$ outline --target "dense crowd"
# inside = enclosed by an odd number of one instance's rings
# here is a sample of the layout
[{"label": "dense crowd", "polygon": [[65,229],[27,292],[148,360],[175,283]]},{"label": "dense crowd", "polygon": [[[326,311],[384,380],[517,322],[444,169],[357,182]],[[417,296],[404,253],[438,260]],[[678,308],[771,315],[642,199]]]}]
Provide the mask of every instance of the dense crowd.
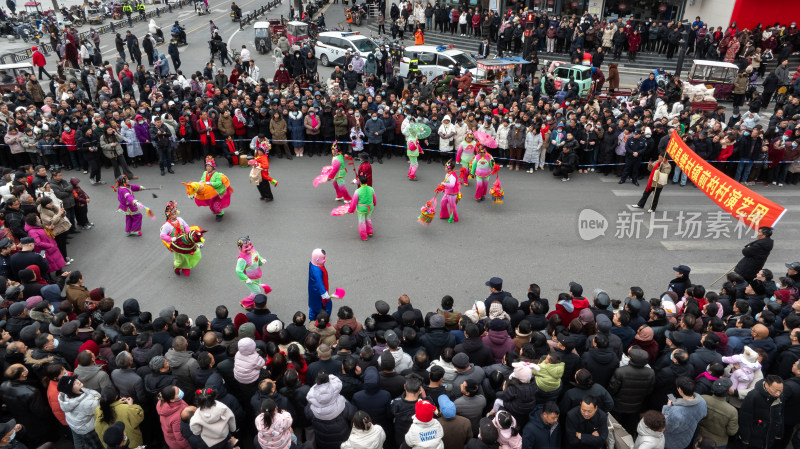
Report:
[{"label": "dense crowd", "polygon": [[501,277],[487,280],[488,298],[474,302],[463,314],[452,296],[444,296],[438,308],[420,311],[406,294],[399,297],[394,308],[384,300],[375,301],[373,314],[359,318],[342,302],[332,317],[323,308],[311,321],[303,311],[281,318],[270,311],[266,295],[255,295],[252,308],[233,314],[221,304],[211,314],[192,317],[170,305],[156,312],[142,310],[136,298],[116,301],[76,270],[50,279],[46,260],[34,251],[33,239],[24,238],[19,250],[6,237],[0,243],[5,276],[0,279],[0,358],[4,379],[0,385],[0,448],[40,448],[71,438],[76,448],[168,447],[178,449],[254,447],[264,449],[307,447],[319,448],[512,449],[601,448],[627,430],[638,448],[670,449],[731,447],[780,448],[800,442],[800,415],[789,404],[800,398],[800,262],[788,263],[785,277],[760,268],[764,255],[747,254],[736,270],[757,275],[750,281],[733,271],[718,292],[691,282],[691,268],[680,264],[663,292],[649,296],[637,285],[613,294],[597,288],[588,298],[576,281],[550,303],[537,284],[531,284],[523,302],[504,290]]},{"label": "dense crowd", "polygon": [[[626,292],[597,291],[587,299],[577,282],[550,303],[533,283],[522,302],[502,290],[502,279],[489,279],[490,296],[459,314],[453,298],[444,296],[438,309],[421,311],[403,294],[395,311],[383,299],[375,302],[375,312],[359,321],[346,304],[309,322],[303,312],[281,318],[269,312],[266,295],[255,296],[253,309],[232,316],[223,304],[212,315],[191,317],[170,306],[156,313],[141,310],[137,300],[114,301],[99,288],[89,289],[79,271],[66,272],[69,235],[94,226],[87,216],[90,199],[76,176],[67,181],[64,172],[83,170],[93,184],[101,184],[104,165],[135,180],[132,168],[159,163],[162,174],[207,155],[246,155],[267,138],[276,157],[327,156],[331,141],[350,142],[354,152],[365,146],[373,160],[405,155],[405,130],[414,122],[431,126],[423,159],[446,161],[479,130],[495,138],[499,148],[490,150],[500,165],[532,172],[550,165],[564,181],[574,172],[618,173],[637,184],[639,165],[663,154],[671,130],[677,130],[692,149],[742,182],[797,183],[800,177],[800,69],[792,77],[785,59],[766,75],[761,92],[749,82],[767,64],[738,49],[731,60],[741,65],[733,110],[696,111],[675,78],[659,92],[655,75],[641,83],[640,98],[630,103],[611,98],[581,102],[574,82],[564,83],[556,103],[536,69],[503,74],[489,93],[470,94],[471,75],[456,72],[435,83],[422,77],[399,78],[385,47],[369,57],[349,56],[325,83],[317,83],[313,47],[284,48],[285,57],[269,83],[245,47],[228,74],[212,62],[188,77],[153,56],[154,73],[143,66],[137,37],[120,38],[116,63],[73,71],[61,65],[46,90],[39,83],[45,71],[22,78],[0,106],[1,166],[0,192],[3,196],[0,257],[2,400],[0,447],[37,448],[65,437],[78,448],[167,446],[173,449],[286,448],[307,444],[319,448],[602,448],[609,437],[609,413],[643,448],[782,447],[800,442],[793,430],[800,416],[784,404],[800,396],[799,262],[790,263],[783,278],[750,263],[747,278],[732,273],[718,293],[690,282],[690,267],[679,265],[665,292],[648,297],[635,285]],[[728,34],[744,47],[769,31],[790,54],[797,35],[792,28],[751,32],[732,29]],[[585,17],[566,24],[586,44],[598,23]],[[768,120],[759,116],[779,86],[788,86]],[[546,34],[547,50],[579,49],[556,32],[554,43]],[[44,67],[44,56],[34,50],[34,65]],[[676,168],[674,182],[686,185],[686,177]],[[135,67],[125,60],[125,48],[138,61]],[[552,30],[549,20],[536,26]],[[601,73],[597,53],[591,60]]]}]

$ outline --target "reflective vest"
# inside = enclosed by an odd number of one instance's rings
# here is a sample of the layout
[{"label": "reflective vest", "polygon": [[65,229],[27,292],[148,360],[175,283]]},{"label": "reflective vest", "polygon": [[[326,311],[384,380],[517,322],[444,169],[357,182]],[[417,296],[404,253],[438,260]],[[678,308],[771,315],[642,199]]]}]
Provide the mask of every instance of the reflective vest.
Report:
[{"label": "reflective vest", "polygon": [[132,12],[132,8],[131,6],[126,4],[126,5],[123,6],[123,12]]},{"label": "reflective vest", "polygon": [[142,11],[146,10],[145,9],[145,5],[143,3],[139,3],[138,5],[137,3],[137,10]]},{"label": "reflective vest", "polygon": [[410,72],[414,72],[419,71],[418,64],[418,60],[416,59],[411,59],[409,62],[409,70]]}]

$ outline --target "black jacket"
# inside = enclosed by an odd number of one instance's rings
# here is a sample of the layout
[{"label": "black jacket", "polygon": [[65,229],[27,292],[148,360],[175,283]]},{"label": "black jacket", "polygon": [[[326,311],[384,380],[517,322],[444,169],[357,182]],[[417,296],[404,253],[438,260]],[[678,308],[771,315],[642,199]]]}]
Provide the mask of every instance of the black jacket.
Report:
[{"label": "black jacket", "polygon": [[494,363],[494,358],[490,349],[484,345],[480,337],[470,337],[465,339],[462,343],[455,346],[455,354],[462,353],[468,354],[470,363],[481,367],[488,366]]},{"label": "black jacket", "polygon": [[530,418],[528,422],[525,426],[522,432],[522,449],[561,449],[561,430],[557,421],[555,425],[557,427],[554,429],[544,423],[541,417],[542,409],[540,406],[530,414]]},{"label": "black jacket", "polygon": [[448,347],[452,348],[456,346],[456,341],[454,335],[444,329],[433,329],[421,336],[420,341],[423,345],[428,355],[428,360],[437,360],[440,356],[443,349]]},{"label": "black jacket", "polygon": [[339,449],[342,443],[346,441],[349,437],[351,429],[351,420],[358,409],[350,403],[346,401],[344,410],[335,418],[330,420],[323,420],[316,418],[311,410],[310,405],[305,407],[305,416],[311,423],[316,435],[323,435],[326,437],[316,439],[316,449]]},{"label": "black jacket", "polygon": [[690,356],[689,361],[693,368],[693,374],[692,378],[694,378],[698,375],[706,371],[708,365],[714,362],[722,362],[722,356],[717,352],[704,347],[700,347],[693,352]]},{"label": "black jacket", "polygon": [[[607,414],[598,408],[594,416],[588,420],[583,418],[579,406],[567,412],[565,426],[566,443],[570,449],[583,449],[604,448],[608,437],[607,418]],[[592,432],[597,432],[600,436],[593,436]],[[580,440],[575,434],[580,432],[581,436]]]},{"label": "black jacket", "polygon": [[628,365],[616,369],[609,383],[608,390],[614,401],[614,411],[620,413],[637,413],[642,412],[645,398],[653,391],[655,376],[654,370],[646,366],[648,361],[648,353],[640,348],[631,348],[629,352],[630,360]]},{"label": "black jacket", "polygon": [[45,398],[39,390],[33,386],[16,381],[7,381],[0,384],[0,397],[18,423],[26,427],[29,431],[19,435],[25,443],[35,447],[55,438],[58,432],[55,420]]},{"label": "black jacket", "polygon": [[744,247],[742,251],[743,258],[739,261],[734,270],[748,281],[752,280],[763,267],[773,247],[774,241],[768,237],[767,238],[755,240]]},{"label": "black jacket", "polygon": [[392,417],[390,407],[392,398],[389,392],[379,387],[379,375],[377,371],[374,367],[369,367],[364,374],[364,388],[353,396],[352,404],[359,409],[367,412],[372,419],[373,423],[381,425],[385,429],[392,424]]},{"label": "black jacket", "polygon": [[592,374],[594,382],[604,387],[608,387],[609,383],[615,372],[619,366],[619,360],[614,352],[609,348],[592,348],[584,353],[581,359],[582,367],[589,370]]},{"label": "black jacket", "polygon": [[739,411],[739,433],[743,442],[749,443],[749,447],[768,447],[773,443],[775,438],[782,437],[784,428],[784,394],[777,398],[772,397],[765,389],[763,380],[757,382],[754,388],[746,396]]}]

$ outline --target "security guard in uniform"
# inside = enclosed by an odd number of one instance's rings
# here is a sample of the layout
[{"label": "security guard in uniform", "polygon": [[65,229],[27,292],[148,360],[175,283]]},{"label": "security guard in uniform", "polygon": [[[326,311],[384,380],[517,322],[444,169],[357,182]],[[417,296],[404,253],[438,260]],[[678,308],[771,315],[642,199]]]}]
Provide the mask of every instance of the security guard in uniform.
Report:
[{"label": "security guard in uniform", "polygon": [[413,53],[413,55],[409,62],[408,67],[408,75],[409,83],[418,82],[421,77],[421,74],[419,70],[419,66],[418,53]]},{"label": "security guard in uniform", "polygon": [[129,24],[129,26],[132,26],[132,22],[131,17],[133,10],[132,5],[131,7],[130,3],[126,2],[122,9],[123,9],[123,13],[127,16]]},{"label": "security guard in uniform", "polygon": [[145,6],[143,2],[142,1],[138,1],[137,4],[136,8],[138,12],[140,17],[143,19],[145,18]]}]

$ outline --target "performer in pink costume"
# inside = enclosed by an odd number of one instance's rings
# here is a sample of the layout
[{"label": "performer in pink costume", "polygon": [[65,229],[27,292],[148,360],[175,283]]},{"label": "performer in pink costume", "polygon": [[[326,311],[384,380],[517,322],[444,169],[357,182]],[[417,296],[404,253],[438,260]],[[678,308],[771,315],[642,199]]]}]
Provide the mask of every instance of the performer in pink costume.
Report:
[{"label": "performer in pink costume", "polygon": [[495,173],[495,164],[492,157],[485,149],[482,145],[478,145],[478,153],[472,163],[472,170],[471,174],[475,177],[477,182],[475,194],[475,200],[482,201],[487,193],[488,187],[488,179],[491,174]]},{"label": "performer in pink costume", "polygon": [[454,163],[452,159],[447,161],[446,166],[447,173],[443,182],[438,186],[436,190],[445,192],[441,202],[440,219],[447,219],[450,223],[459,221],[456,204],[460,193],[460,188],[461,184],[454,170]]},{"label": "performer in pink costume", "polygon": [[478,143],[474,138],[472,131],[468,131],[463,142],[457,147],[456,162],[461,163],[462,169],[460,172],[461,180],[465,186],[468,185],[469,174],[471,170],[471,166],[470,165],[476,153]]},{"label": "performer in pink costume", "polygon": [[328,178],[333,180],[333,184],[336,194],[336,201],[343,201],[349,204],[351,197],[345,185],[346,169],[346,165],[344,157],[339,150],[336,141],[331,148],[332,156],[331,169]]}]

